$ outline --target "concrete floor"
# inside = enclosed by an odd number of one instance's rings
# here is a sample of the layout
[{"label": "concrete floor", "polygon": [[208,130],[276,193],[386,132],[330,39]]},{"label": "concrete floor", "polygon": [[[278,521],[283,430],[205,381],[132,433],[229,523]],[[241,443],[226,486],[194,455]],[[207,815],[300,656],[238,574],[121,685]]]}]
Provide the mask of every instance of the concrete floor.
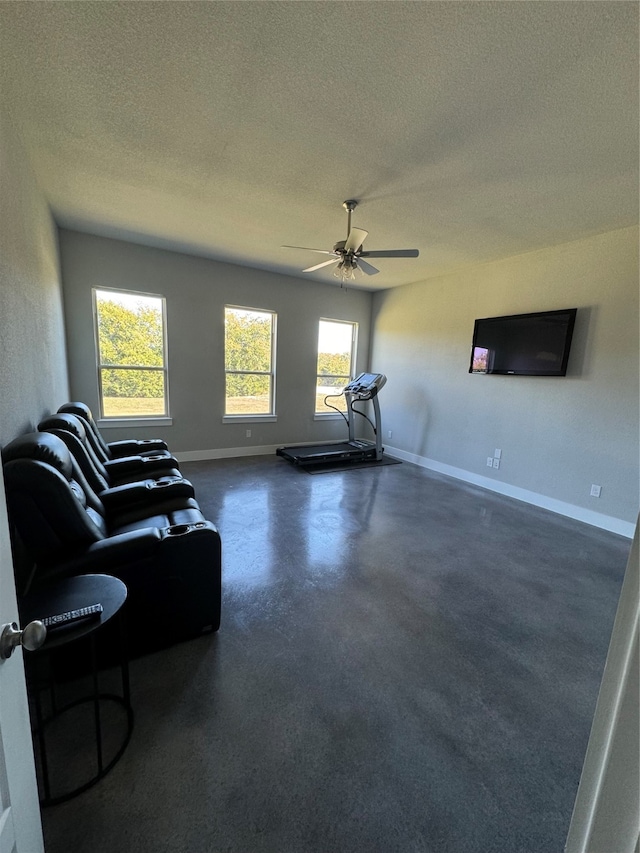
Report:
[{"label": "concrete floor", "polygon": [[125,755],[109,776],[85,795],[42,813],[48,853],[425,853],[560,853],[565,842],[630,542],[625,539],[407,464],[312,476],[272,456],[182,464],[205,514],[219,525],[223,542],[223,619],[221,631],[132,662],[130,677],[137,724]]}]

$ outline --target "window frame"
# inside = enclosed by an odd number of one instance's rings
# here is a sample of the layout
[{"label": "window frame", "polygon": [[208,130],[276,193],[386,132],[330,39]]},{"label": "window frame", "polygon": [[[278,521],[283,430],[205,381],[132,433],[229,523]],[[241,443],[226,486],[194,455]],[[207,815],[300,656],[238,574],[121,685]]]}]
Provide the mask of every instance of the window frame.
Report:
[{"label": "window frame", "polygon": [[[96,359],[96,376],[98,393],[99,413],[99,426],[116,426],[121,423],[130,426],[143,426],[151,422],[157,425],[170,425],[172,421],[169,404],[168,348],[166,298],[162,294],[152,293],[122,288],[113,288],[95,285],[92,289],[92,303],[94,334],[94,348]],[[162,319],[163,361],[162,367],[143,365],[121,365],[106,363],[102,363],[101,357],[99,323],[98,318],[98,293],[109,293],[127,295],[160,300]],[[164,384],[164,413],[156,415],[106,415],[104,411],[104,403],[102,373],[105,369],[158,371],[163,373]]]},{"label": "window frame", "polygon": [[[319,347],[320,323],[324,322],[336,324],[341,324],[352,328],[349,372],[349,382],[355,378],[356,374],[357,349],[359,326],[357,321],[320,317],[318,321],[318,344],[316,347],[316,371],[318,365]],[[320,420],[341,418],[347,413],[337,412],[325,412],[316,410],[317,390],[314,394],[314,420]],[[318,379],[323,377],[338,378],[346,374],[320,374],[316,372],[315,383],[315,389],[318,389]]]},{"label": "window frame", "polygon": [[[276,363],[277,341],[277,324],[278,316],[277,311],[272,309],[243,306],[234,304],[225,304],[223,310],[224,345],[223,350],[224,382],[224,402],[222,423],[254,422],[277,422],[276,407]],[[226,355],[226,318],[228,310],[233,311],[242,311],[257,314],[267,314],[271,316],[271,330],[270,371],[243,370],[227,370]],[[270,411],[266,413],[227,413],[226,407],[227,403],[227,396],[226,391],[228,375],[270,376]]]}]

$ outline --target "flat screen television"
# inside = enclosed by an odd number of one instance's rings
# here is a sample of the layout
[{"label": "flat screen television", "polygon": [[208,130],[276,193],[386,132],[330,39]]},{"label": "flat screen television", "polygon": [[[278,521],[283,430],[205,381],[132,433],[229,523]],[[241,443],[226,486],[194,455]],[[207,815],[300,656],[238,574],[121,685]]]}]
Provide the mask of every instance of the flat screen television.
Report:
[{"label": "flat screen television", "polygon": [[577,309],[568,309],[480,319],[475,321],[469,373],[481,374],[523,375],[536,376],[565,376]]}]

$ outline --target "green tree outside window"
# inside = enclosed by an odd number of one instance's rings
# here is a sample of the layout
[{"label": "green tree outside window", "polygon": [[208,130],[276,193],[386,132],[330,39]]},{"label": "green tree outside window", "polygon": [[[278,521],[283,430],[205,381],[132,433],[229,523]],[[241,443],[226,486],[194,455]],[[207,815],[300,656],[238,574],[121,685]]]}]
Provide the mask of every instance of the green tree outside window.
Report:
[{"label": "green tree outside window", "polygon": [[276,315],[272,312],[226,306],[225,311],[225,371],[226,375],[225,414],[269,415],[274,413],[273,396],[273,359]]},{"label": "green tree outside window", "polygon": [[166,395],[166,374],[164,332],[164,298],[117,291],[95,290],[95,298],[102,415],[108,417],[162,416],[167,414]]}]

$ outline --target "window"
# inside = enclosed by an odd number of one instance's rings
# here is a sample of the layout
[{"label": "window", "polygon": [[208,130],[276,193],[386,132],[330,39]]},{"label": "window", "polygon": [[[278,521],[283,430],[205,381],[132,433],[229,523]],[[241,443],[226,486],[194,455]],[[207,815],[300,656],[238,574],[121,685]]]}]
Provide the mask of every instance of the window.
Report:
[{"label": "window", "polygon": [[329,413],[335,410],[346,411],[346,400],[345,396],[331,397],[325,402],[326,396],[340,393],[353,377],[353,369],[355,361],[357,330],[357,323],[321,319],[319,323],[318,352],[315,414]]},{"label": "window", "polygon": [[93,289],[101,416],[107,418],[168,417],[165,327],[165,301],[163,297],[140,293]]},{"label": "window", "polygon": [[225,415],[243,416],[274,415],[274,391],[275,381],[274,366],[276,314],[269,311],[225,306],[225,372],[226,376]]}]

